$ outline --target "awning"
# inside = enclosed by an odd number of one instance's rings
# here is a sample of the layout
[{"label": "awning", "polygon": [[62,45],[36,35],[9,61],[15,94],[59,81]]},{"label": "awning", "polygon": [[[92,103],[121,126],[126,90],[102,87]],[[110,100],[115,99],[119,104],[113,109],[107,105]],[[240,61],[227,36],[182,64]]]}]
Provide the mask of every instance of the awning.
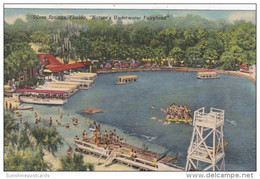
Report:
[{"label": "awning", "polygon": [[18,89],[15,91],[19,93],[26,92],[40,93],[51,94],[65,94],[65,92],[64,91],[50,90],[45,90],[31,89]]},{"label": "awning", "polygon": [[52,71],[48,69],[44,69],[46,70],[43,70],[43,72],[48,73],[52,73]]}]

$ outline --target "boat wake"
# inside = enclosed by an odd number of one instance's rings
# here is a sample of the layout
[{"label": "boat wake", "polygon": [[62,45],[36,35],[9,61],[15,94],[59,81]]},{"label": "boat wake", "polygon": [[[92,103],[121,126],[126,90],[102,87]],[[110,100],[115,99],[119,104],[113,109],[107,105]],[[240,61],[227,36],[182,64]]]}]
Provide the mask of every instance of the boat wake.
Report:
[{"label": "boat wake", "polygon": [[145,138],[149,141],[151,142],[152,140],[156,139],[156,137],[148,136],[144,135],[140,135]]},{"label": "boat wake", "polygon": [[237,124],[235,120],[231,120],[227,119],[225,120],[231,124],[236,126]]}]

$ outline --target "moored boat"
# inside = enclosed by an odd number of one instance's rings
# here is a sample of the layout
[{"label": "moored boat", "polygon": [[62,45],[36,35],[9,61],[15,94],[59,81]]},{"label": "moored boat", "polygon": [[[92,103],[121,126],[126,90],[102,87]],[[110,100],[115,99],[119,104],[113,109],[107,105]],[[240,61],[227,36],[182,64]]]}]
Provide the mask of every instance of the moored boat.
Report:
[{"label": "moored boat", "polygon": [[33,106],[21,106],[17,107],[16,111],[17,110],[33,110]]},{"label": "moored boat", "polygon": [[89,80],[79,79],[68,78],[64,80],[66,81],[65,82],[71,83],[75,82],[80,83],[80,89],[89,89],[94,83],[94,81],[93,80]]},{"label": "moored boat", "polygon": [[217,76],[217,73],[215,72],[198,72],[197,77],[199,79],[218,79],[221,77]]},{"label": "moored boat", "polygon": [[126,75],[124,76],[119,76],[117,81],[116,84],[119,85],[125,84],[133,82],[136,82],[138,78],[138,76],[136,75]]},{"label": "moored boat", "polygon": [[64,91],[50,90],[31,89],[20,89],[16,90],[16,93],[19,93],[19,98],[20,102],[36,104],[49,104],[62,105],[67,102],[67,98],[69,97],[68,93]]}]

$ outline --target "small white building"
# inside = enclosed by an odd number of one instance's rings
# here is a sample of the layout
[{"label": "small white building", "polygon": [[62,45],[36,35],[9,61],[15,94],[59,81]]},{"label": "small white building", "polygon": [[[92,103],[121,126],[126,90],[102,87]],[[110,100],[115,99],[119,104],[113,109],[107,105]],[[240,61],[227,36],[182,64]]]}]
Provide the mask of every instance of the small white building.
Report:
[{"label": "small white building", "polygon": [[256,71],[256,65],[253,65],[249,67],[249,72],[255,73]]},{"label": "small white building", "polygon": [[249,67],[249,71],[251,75],[251,76],[256,77],[256,65],[255,64]]}]

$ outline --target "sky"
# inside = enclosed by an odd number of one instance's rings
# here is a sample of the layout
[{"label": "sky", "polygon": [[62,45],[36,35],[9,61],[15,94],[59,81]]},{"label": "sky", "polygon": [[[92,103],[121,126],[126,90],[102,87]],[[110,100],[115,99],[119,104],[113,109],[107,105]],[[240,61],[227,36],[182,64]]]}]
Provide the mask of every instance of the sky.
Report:
[{"label": "sky", "polygon": [[252,10],[176,10],[148,9],[144,10],[138,9],[130,10],[110,9],[24,9],[18,8],[20,9],[5,8],[4,11],[5,21],[10,24],[14,23],[14,22],[18,17],[25,21],[26,19],[25,17],[27,13],[44,16],[54,15],[52,16],[63,15],[83,15],[89,18],[91,15],[102,16],[141,16],[141,17],[161,14],[162,15],[172,14],[174,16],[184,16],[188,14],[198,15],[202,17],[207,19],[212,20],[224,19],[231,22],[242,19],[248,21],[255,23],[256,12]]}]

